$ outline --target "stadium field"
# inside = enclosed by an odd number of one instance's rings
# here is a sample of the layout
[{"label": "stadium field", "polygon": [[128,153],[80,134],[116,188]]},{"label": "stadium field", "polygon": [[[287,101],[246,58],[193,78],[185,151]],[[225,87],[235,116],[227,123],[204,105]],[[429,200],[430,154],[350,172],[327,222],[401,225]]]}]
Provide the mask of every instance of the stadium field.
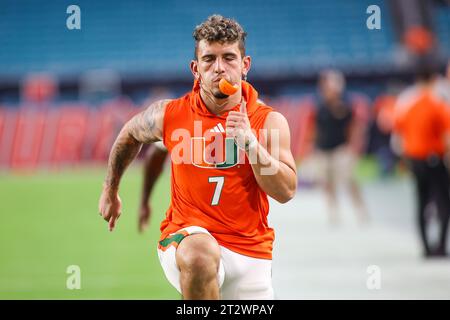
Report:
[{"label": "stadium field", "polygon": [[[114,232],[110,233],[106,224],[98,214],[97,205],[106,168],[66,170],[32,173],[1,173],[0,178],[0,218],[0,299],[180,299],[179,294],[170,285],[165,278],[157,257],[156,247],[159,234],[159,226],[169,202],[170,181],[168,170],[164,173],[155,188],[152,200],[153,214],[149,229],[143,234],[137,233],[137,212],[142,176],[141,168],[137,165],[126,172],[122,182],[120,194],[123,202],[123,214]],[[81,273],[81,289],[69,290],[66,285],[68,277],[67,268],[72,265],[80,266]]]}]

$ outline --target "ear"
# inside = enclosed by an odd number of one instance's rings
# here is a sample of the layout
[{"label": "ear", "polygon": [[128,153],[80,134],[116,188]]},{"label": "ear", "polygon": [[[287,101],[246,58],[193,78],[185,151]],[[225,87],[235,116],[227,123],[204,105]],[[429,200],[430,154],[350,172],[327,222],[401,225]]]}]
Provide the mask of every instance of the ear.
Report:
[{"label": "ear", "polygon": [[242,70],[243,76],[247,75],[251,67],[251,57],[249,56],[245,56],[242,61]]},{"label": "ear", "polygon": [[199,72],[198,71],[198,61],[194,60],[192,60],[190,64],[190,68],[193,75],[196,80],[199,80],[200,76]]}]

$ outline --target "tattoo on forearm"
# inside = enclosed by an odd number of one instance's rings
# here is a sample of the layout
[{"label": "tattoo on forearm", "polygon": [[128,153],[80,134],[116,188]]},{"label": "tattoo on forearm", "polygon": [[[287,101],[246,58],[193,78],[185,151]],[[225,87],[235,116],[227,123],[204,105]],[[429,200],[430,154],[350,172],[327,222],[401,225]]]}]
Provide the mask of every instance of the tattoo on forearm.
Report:
[{"label": "tattoo on forearm", "polygon": [[139,152],[143,144],[132,137],[126,132],[122,131],[114,144],[110,154],[108,168],[107,176],[105,180],[106,186],[113,188],[117,188],[119,184],[120,179],[128,165],[129,165]]}]

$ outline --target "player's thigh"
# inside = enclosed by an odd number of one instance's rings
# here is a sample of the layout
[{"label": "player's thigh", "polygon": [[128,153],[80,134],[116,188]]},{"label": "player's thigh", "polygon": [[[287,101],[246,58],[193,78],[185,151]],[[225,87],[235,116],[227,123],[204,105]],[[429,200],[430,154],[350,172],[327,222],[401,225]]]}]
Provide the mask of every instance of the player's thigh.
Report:
[{"label": "player's thigh", "polygon": [[[177,247],[189,236],[197,234],[206,234],[212,237],[212,235],[204,228],[196,226],[191,226],[177,231],[159,243],[158,250],[158,256],[165,275],[170,284],[176,288],[179,293],[181,293],[180,278],[180,269],[176,257]],[[217,276],[220,288],[224,280],[224,269],[222,261],[220,260],[219,268]]]},{"label": "player's thigh", "polygon": [[218,271],[221,255],[219,246],[217,242],[210,234],[202,233],[198,233],[187,236],[179,245],[176,251],[176,260],[178,267],[182,270],[188,271],[191,274],[202,272],[205,275]]},{"label": "player's thigh", "polygon": [[233,300],[266,300],[274,298],[274,292],[272,284],[272,260],[254,258],[239,254],[221,246],[222,254],[222,258],[225,271],[225,280],[221,288],[221,298]]}]

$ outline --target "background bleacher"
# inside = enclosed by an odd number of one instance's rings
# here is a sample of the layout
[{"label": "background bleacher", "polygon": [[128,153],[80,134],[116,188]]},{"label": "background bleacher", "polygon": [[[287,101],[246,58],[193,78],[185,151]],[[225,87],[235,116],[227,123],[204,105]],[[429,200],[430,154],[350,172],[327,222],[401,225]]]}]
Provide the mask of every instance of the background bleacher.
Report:
[{"label": "background bleacher", "polygon": [[[390,16],[386,1],[375,0],[341,1],[328,0],[314,1],[300,1],[294,0],[276,1],[258,0],[217,2],[212,6],[210,1],[76,1],[81,8],[82,28],[76,31],[68,30],[65,26],[67,16],[65,8],[73,2],[67,1],[24,1],[2,0],[0,6],[0,77],[19,77],[29,72],[50,71],[62,77],[75,76],[88,69],[111,68],[118,71],[123,77],[132,76],[183,78],[190,77],[188,63],[193,55],[193,45],[192,32],[195,26],[214,13],[237,18],[249,34],[247,46],[248,52],[254,59],[253,76],[268,77],[274,73],[294,75],[313,72],[327,66],[333,66],[352,71],[386,72],[396,67],[395,59],[396,45]],[[450,48],[449,25],[449,10],[441,10],[437,16],[442,46],[447,52]],[[367,17],[366,8],[372,4],[380,5],[382,13],[382,29],[374,31],[365,27]]]},{"label": "background bleacher", "polygon": [[[392,10],[391,2],[384,0],[280,0],[234,0],[214,2],[204,0],[190,1],[157,1],[143,0],[127,1],[101,0],[91,1],[85,0],[73,1],[0,0],[0,132],[3,120],[8,118],[6,110],[33,109],[33,105],[24,97],[25,85],[30,76],[43,73],[55,80],[55,95],[37,108],[45,113],[51,109],[63,109],[67,104],[80,105],[83,113],[85,108],[104,111],[105,105],[116,104],[118,109],[142,107],[159,92],[171,97],[179,96],[190,90],[193,81],[188,65],[194,54],[193,29],[211,15],[217,13],[237,19],[248,33],[246,50],[253,57],[249,80],[266,100],[286,115],[299,143],[292,146],[295,154],[304,152],[302,122],[307,116],[310,96],[316,93],[317,75],[320,70],[331,67],[341,70],[346,74],[348,91],[364,97],[366,108],[371,108],[372,103],[393,80],[411,83],[413,70],[407,62],[411,60],[401,44],[397,23],[399,19]],[[450,6],[435,0],[432,12],[432,23],[438,39],[438,48],[443,66],[450,55]],[[81,10],[81,30],[69,30],[66,26],[68,5],[77,4]],[[381,30],[369,30],[366,25],[367,9],[371,5],[379,5],[381,12]],[[118,117],[117,123],[121,124],[125,118]],[[103,158],[107,157],[107,147],[103,151]]]}]

